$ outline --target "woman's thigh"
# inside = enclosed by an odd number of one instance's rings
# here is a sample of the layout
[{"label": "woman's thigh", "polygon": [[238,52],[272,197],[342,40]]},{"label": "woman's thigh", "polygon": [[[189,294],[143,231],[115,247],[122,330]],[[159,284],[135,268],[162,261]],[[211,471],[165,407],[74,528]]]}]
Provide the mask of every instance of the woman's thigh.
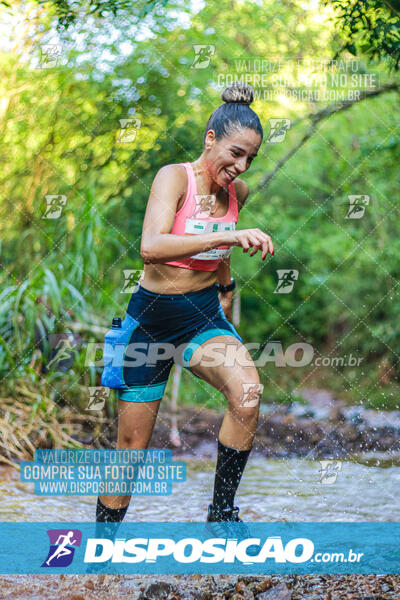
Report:
[{"label": "woman's thigh", "polygon": [[257,370],[247,349],[237,338],[231,335],[218,335],[202,343],[193,353],[190,359],[189,368],[193,374],[207,382],[224,395],[231,406],[243,408],[257,408],[260,400],[262,388]]}]

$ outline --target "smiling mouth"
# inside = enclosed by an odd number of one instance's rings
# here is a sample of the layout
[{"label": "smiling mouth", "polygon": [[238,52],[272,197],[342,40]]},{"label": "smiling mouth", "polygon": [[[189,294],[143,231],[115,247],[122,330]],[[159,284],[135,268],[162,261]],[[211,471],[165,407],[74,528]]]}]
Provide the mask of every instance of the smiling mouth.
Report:
[{"label": "smiling mouth", "polygon": [[224,171],[226,175],[228,175],[229,178],[233,180],[236,176],[230,172],[226,169],[224,167]]}]

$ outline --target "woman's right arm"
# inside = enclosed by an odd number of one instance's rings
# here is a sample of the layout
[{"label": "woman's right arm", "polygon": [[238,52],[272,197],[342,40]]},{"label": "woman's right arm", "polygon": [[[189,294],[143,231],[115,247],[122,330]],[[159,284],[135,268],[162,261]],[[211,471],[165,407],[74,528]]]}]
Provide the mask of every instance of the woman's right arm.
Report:
[{"label": "woman's right arm", "polygon": [[267,253],[269,236],[257,229],[244,230],[238,231],[230,230],[205,234],[185,235],[170,234],[173,224],[178,202],[186,186],[186,172],[178,165],[168,165],[161,168],[154,178],[147,205],[143,225],[141,243],[141,254],[144,264],[155,264],[187,257],[221,246],[242,246],[245,252],[251,247],[256,246]]}]

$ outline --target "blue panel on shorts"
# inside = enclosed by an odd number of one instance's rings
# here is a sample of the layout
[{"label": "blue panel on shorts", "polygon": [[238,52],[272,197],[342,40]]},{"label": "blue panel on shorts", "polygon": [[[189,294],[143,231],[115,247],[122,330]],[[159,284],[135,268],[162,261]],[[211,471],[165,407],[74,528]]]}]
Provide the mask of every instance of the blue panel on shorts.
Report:
[{"label": "blue panel on shorts", "polygon": [[167,382],[166,380],[165,382],[157,384],[141,386],[135,386],[130,388],[118,390],[117,396],[122,400],[132,402],[143,402],[154,401],[162,398],[164,394]]},{"label": "blue panel on shorts", "polygon": [[[209,329],[195,336],[191,339],[189,343],[189,347],[184,350],[183,357],[182,366],[189,368],[189,363],[192,356],[196,349],[204,342],[216,336],[221,335],[231,335],[237,338],[242,342],[242,339],[237,333],[232,326],[232,330],[228,329],[217,328]],[[228,325],[230,323],[227,321]]]}]

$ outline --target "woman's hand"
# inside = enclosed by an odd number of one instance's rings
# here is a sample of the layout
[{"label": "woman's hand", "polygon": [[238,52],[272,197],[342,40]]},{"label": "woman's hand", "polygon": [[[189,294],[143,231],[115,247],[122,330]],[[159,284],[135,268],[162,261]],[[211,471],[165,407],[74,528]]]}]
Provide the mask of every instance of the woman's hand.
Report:
[{"label": "woman's hand", "polygon": [[232,307],[233,295],[233,291],[222,293],[220,291],[218,294],[219,300],[225,315],[228,320],[231,321],[232,319]]},{"label": "woman's hand", "polygon": [[258,250],[262,250],[262,260],[264,260],[268,252],[270,252],[272,256],[274,253],[274,249],[271,237],[257,228],[253,229],[237,230],[233,230],[226,232],[228,236],[228,242],[230,246],[240,246],[243,248],[243,252],[247,252],[251,248],[250,256],[256,254]]}]

